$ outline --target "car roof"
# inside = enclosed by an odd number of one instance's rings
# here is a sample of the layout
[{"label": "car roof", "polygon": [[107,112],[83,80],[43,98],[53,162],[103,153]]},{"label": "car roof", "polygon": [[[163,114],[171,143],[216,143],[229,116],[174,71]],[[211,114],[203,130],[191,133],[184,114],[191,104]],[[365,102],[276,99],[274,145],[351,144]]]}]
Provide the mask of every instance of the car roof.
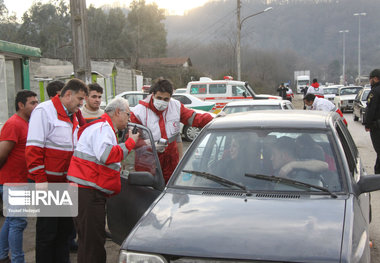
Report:
[{"label": "car roof", "polygon": [[211,129],[246,128],[252,128],[256,127],[265,128],[272,128],[276,127],[281,128],[302,128],[325,129],[329,127],[329,123],[340,117],[335,112],[317,111],[293,110],[291,111],[258,111],[239,113],[229,114],[223,117],[217,118],[207,127]]},{"label": "car roof", "polygon": [[363,86],[343,86],[345,87],[340,87],[340,89],[349,88],[363,88]]},{"label": "car roof", "polygon": [[270,99],[266,100],[247,100],[233,101],[226,104],[226,107],[233,106],[242,106],[259,105],[279,105],[283,103],[287,103],[289,101],[283,100],[279,100]]},{"label": "car roof", "polygon": [[150,95],[148,93],[140,91],[127,91],[120,93],[115,96],[121,96],[129,94],[146,94]]}]

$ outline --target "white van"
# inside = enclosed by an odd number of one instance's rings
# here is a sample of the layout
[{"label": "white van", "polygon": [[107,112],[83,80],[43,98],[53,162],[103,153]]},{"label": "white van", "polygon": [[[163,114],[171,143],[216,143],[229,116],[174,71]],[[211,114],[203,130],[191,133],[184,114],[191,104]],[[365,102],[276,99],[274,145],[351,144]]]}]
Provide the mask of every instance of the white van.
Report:
[{"label": "white van", "polygon": [[187,84],[186,92],[192,95],[197,97],[202,100],[212,101],[216,104],[212,111],[217,114],[227,103],[233,101],[239,100],[266,99],[282,99],[281,97],[277,96],[263,94],[257,95],[246,82],[233,80],[231,76],[227,76],[222,80],[213,80],[209,78],[205,77],[201,77],[199,81],[192,81]]}]

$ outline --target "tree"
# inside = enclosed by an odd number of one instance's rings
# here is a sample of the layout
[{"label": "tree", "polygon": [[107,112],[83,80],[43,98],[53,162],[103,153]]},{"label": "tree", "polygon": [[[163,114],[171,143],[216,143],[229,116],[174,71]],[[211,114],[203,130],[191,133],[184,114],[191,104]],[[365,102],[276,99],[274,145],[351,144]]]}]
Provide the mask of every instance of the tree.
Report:
[{"label": "tree", "polygon": [[133,61],[138,69],[138,59],[142,57],[161,57],[165,56],[167,44],[166,39],[166,32],[164,23],[162,22],[165,18],[163,9],[159,9],[156,3],[146,5],[144,0],[134,0],[130,6],[131,10],[127,17],[128,23],[127,27],[128,31],[128,39],[132,40],[130,47],[130,54],[133,54]]},{"label": "tree", "polygon": [[71,49],[64,48],[71,45],[71,37],[70,14],[69,9],[63,0],[59,0],[57,7],[51,3],[45,4],[38,2],[33,5],[23,16],[23,22],[18,32],[18,40],[23,44],[40,47],[42,52],[45,57],[62,58],[66,58],[71,55]]}]

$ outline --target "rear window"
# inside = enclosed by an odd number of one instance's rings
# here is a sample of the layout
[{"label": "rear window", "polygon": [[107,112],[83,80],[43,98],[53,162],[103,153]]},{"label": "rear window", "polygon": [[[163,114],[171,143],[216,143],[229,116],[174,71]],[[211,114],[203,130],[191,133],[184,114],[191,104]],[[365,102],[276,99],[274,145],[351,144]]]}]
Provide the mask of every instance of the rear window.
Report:
[{"label": "rear window", "polygon": [[226,84],[210,84],[209,87],[209,94],[225,94],[226,92]]},{"label": "rear window", "polygon": [[191,85],[190,92],[190,94],[207,94],[207,85],[205,84],[194,84],[196,85]]}]

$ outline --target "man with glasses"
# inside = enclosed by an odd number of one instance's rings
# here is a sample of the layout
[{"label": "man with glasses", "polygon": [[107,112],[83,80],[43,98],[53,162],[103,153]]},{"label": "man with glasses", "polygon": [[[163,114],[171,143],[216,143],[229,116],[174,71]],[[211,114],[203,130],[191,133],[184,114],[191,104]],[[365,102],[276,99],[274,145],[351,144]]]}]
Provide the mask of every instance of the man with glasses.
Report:
[{"label": "man with glasses", "polygon": [[364,120],[365,130],[370,133],[371,140],[374,148],[377,154],[376,162],[374,169],[375,174],[380,174],[380,104],[379,106],[380,100],[380,69],[374,69],[369,76],[369,81],[371,86],[371,90],[367,98],[367,107],[365,113]]},{"label": "man with glasses", "polygon": [[126,128],[129,120],[130,111],[128,101],[122,98],[114,98],[107,106],[103,115],[97,120],[91,122],[80,128],[78,135],[79,139],[69,167],[67,178],[70,181],[78,184],[78,216],[73,219],[78,233],[78,263],[89,262],[106,262],[106,251],[104,247],[106,237],[105,228],[105,218],[106,212],[105,207],[106,201],[106,197],[120,193],[121,187],[120,174],[121,166],[120,162],[127,157],[129,153],[135,146],[139,134],[133,134],[129,130],[129,137],[124,143],[118,144],[116,133]]}]

